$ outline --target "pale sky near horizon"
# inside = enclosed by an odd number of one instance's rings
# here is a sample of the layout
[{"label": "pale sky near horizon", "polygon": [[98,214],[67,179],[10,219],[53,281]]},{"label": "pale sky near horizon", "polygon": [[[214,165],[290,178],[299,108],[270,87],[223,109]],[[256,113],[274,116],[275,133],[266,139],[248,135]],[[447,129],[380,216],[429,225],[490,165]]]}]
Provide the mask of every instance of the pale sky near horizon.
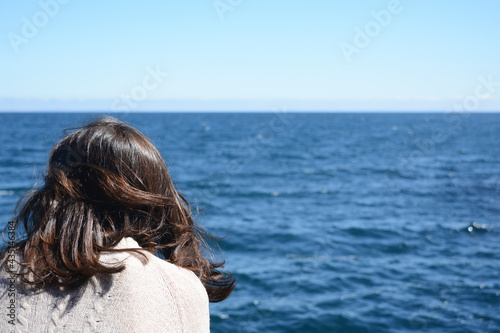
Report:
[{"label": "pale sky near horizon", "polygon": [[142,110],[267,109],[285,107],[308,110],[444,110],[465,102],[472,111],[500,110],[500,1],[417,1],[413,0],[371,1],[226,0],[180,1],[87,1],[69,0],[13,1],[3,2],[0,18],[0,110]]}]

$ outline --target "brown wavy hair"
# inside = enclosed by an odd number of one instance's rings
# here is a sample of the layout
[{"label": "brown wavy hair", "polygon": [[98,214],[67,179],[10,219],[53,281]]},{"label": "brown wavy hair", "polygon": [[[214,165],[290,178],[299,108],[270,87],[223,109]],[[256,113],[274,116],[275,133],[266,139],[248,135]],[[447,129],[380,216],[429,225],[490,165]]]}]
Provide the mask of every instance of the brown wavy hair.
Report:
[{"label": "brown wavy hair", "polygon": [[[124,270],[124,265],[111,267],[99,263],[100,252],[132,251],[128,249],[111,249],[125,237],[132,237],[143,248],[170,262],[193,271],[204,284],[211,302],[221,301],[228,297],[235,285],[234,277],[219,270],[225,263],[212,261],[208,257],[212,252],[206,241],[212,237],[195,223],[189,203],[175,188],[163,158],[149,139],[136,129],[110,116],[91,123],[65,136],[51,151],[43,186],[26,194],[18,203],[12,223],[26,235],[22,239],[9,245],[2,253],[3,258],[13,247],[23,255],[19,274],[23,282],[41,288],[54,285],[70,288],[78,287],[97,273],[115,273]],[[3,263],[8,271],[8,260]]]}]

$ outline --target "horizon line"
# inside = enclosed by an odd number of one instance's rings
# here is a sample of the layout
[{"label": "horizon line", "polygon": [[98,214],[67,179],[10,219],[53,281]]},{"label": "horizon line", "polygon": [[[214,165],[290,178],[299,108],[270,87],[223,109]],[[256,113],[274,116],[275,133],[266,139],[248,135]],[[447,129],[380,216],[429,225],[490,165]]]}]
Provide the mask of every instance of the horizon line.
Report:
[{"label": "horizon line", "polygon": [[496,110],[459,111],[455,110],[440,110],[438,109],[432,110],[355,110],[279,110],[275,111],[271,110],[210,110],[144,110],[122,111],[102,110],[4,110],[0,109],[0,114],[11,113],[98,113],[121,114],[167,113],[309,113],[307,114],[316,113],[440,113],[473,114],[500,113],[500,109]]}]

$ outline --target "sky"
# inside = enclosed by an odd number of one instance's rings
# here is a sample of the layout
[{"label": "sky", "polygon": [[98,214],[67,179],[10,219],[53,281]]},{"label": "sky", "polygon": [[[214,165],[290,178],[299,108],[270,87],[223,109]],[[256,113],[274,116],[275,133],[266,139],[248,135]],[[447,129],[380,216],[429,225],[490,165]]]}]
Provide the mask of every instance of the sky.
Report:
[{"label": "sky", "polygon": [[278,109],[310,111],[462,111],[500,111],[500,2],[496,0],[432,0],[349,1],[319,0],[163,0],[141,1],[51,0],[29,1],[6,0],[2,2],[0,14],[0,111],[76,110],[129,111],[270,111]]}]

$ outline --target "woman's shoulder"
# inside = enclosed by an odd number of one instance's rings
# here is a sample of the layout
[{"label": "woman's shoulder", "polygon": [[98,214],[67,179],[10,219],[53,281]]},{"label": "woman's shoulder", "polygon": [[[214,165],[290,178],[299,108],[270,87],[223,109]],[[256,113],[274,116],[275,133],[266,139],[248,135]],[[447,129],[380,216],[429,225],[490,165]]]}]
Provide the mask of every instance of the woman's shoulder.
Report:
[{"label": "woman's shoulder", "polygon": [[207,292],[200,280],[193,272],[161,259],[140,247],[136,241],[131,238],[126,238],[121,241],[116,248],[122,248],[139,249],[143,255],[133,252],[123,252],[107,253],[103,255],[101,261],[110,264],[120,261],[124,263],[125,269],[121,272],[113,274],[112,289],[111,295],[126,303],[125,308],[131,307],[130,312],[132,318],[138,315],[142,316],[146,315],[136,309],[149,308],[147,317],[178,318],[174,322],[183,323],[184,328],[189,327],[196,331],[205,331],[209,322],[209,301]]},{"label": "woman's shoulder", "polygon": [[162,290],[172,296],[172,300],[179,302],[185,301],[193,303],[208,303],[208,295],[206,290],[199,278],[192,271],[176,265],[160,258],[140,247],[138,243],[130,236],[121,240],[115,249],[137,249],[140,253],[133,251],[104,253],[101,257],[101,262],[110,265],[123,263],[125,267],[124,271],[116,274],[114,283],[119,285],[121,290],[132,289],[128,286],[134,286],[133,290],[139,293],[147,293]]},{"label": "woman's shoulder", "polygon": [[158,257],[152,253],[144,249],[131,237],[125,237],[113,249],[136,249],[139,253],[135,251],[117,252],[108,252],[101,254],[100,260],[103,264],[110,265],[118,265],[122,263],[125,265],[124,275],[146,275],[150,276],[152,272],[156,272],[156,275],[161,275],[160,281],[166,282],[173,281],[192,283],[203,286],[201,282],[197,276],[192,271],[169,262]]}]

